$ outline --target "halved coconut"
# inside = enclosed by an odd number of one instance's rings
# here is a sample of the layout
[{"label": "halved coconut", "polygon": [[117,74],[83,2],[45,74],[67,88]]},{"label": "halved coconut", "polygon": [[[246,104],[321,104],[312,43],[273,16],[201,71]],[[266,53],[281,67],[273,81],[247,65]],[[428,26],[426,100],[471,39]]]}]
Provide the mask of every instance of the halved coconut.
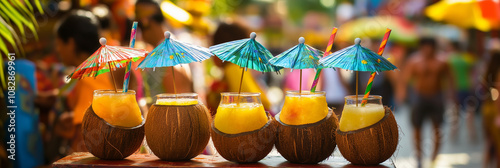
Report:
[{"label": "halved coconut", "polygon": [[269,154],[273,147],[275,143],[276,137],[276,126],[273,121],[272,116],[268,115],[268,122],[261,128],[257,130],[235,134],[227,134],[220,131],[212,124],[212,134],[211,134],[214,145],[219,154],[227,160],[235,162],[248,163],[257,162],[262,159]]},{"label": "halved coconut", "polygon": [[397,148],[399,137],[398,127],[392,111],[387,107],[385,107],[385,115],[381,120],[371,126],[356,130],[353,131],[343,132],[338,129],[336,139],[339,150],[345,158],[353,164],[358,165],[376,165],[390,158]]},{"label": "halved coconut", "polygon": [[211,118],[208,110],[203,104],[196,104],[194,105],[181,106],[177,105],[152,105],[149,110],[145,126],[146,140],[151,151],[162,160],[172,161],[189,160],[203,152],[210,138],[210,124]]},{"label": "halved coconut", "polygon": [[101,159],[112,160],[118,160],[123,159],[129,156],[138,150],[141,145],[144,138],[144,127],[145,119],[140,125],[133,127],[125,127],[115,126],[111,125],[94,113],[91,105],[87,110],[83,118],[82,127],[82,132],[84,141],[87,148],[90,153],[97,157]]},{"label": "halved coconut", "polygon": [[287,160],[293,163],[297,163],[314,164],[322,161],[329,157],[334,151],[336,146],[335,133],[338,123],[338,119],[331,109],[330,109],[326,117],[319,121],[314,123],[301,125],[288,125],[282,122],[279,117],[281,113],[276,114],[274,122],[277,122],[277,140],[275,146],[279,153]]}]

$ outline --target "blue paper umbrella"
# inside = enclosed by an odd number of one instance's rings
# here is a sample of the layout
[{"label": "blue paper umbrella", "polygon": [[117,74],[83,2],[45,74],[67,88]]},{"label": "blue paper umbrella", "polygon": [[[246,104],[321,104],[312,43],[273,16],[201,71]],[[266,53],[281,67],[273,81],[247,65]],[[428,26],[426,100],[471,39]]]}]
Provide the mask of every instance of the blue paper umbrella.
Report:
[{"label": "blue paper umbrella", "polygon": [[173,82],[174,86],[174,91],[176,91],[175,84],[175,79],[173,66],[181,64],[186,64],[194,62],[200,62],[207,59],[212,55],[208,49],[198,46],[178,41],[172,38],[171,37],[171,33],[168,31],[164,32],[165,40],[158,46],[149,53],[146,57],[138,66],[138,68],[145,69],[145,68],[166,67],[172,67]]},{"label": "blue paper umbrella", "polygon": [[148,54],[144,60],[139,64],[138,68],[145,69],[143,68],[169,67],[181,64],[186,64],[194,62],[200,62],[207,59],[212,55],[208,49],[198,46],[178,41],[170,37],[171,35],[169,31],[166,31],[164,35],[165,35],[165,40]]},{"label": "blue paper umbrella", "polygon": [[370,50],[361,46],[360,44],[361,40],[357,38],[354,45],[348,47],[333,53],[325,57],[320,60],[320,64],[324,67],[329,68],[340,68],[348,70],[359,71],[379,72],[397,69],[397,67],[395,66],[385,58]]},{"label": "blue paper umbrella", "polygon": [[276,66],[284,68],[299,69],[307,69],[312,68],[316,69],[319,68],[319,59],[323,53],[323,52],[316,49],[306,44],[304,44],[305,40],[302,36],[299,39],[299,44],[278,55],[270,60],[269,63]]},{"label": "blue paper umbrella", "polygon": [[271,64],[279,67],[295,69],[300,69],[300,81],[299,94],[302,89],[302,69],[307,69],[312,68],[316,69],[320,67],[319,64],[319,59],[323,53],[323,52],[316,49],[306,44],[304,44],[305,40],[302,36],[299,39],[299,44],[293,47],[273,58],[268,62]]},{"label": "blue paper umbrella", "polygon": [[255,40],[256,35],[253,31],[250,35],[250,38],[246,39],[237,40],[224,43],[209,47],[211,52],[222,60],[231,62],[239,66],[244,68],[248,68],[263,72],[272,72],[278,71],[282,68],[272,65],[268,64],[268,61],[273,57],[271,53],[263,46]]},{"label": "blue paper umbrella", "polygon": [[348,47],[333,53],[321,59],[320,62],[324,67],[331,68],[340,68],[348,70],[356,71],[356,92],[355,90],[356,98],[356,107],[358,104],[358,71],[380,72],[385,71],[397,69],[397,67],[395,66],[386,59],[385,58],[370,50],[361,46],[360,44],[361,40],[357,37],[354,45]]},{"label": "blue paper umbrella", "polygon": [[246,39],[237,40],[224,43],[209,47],[211,52],[222,60],[231,62],[241,67],[242,67],[242,73],[240,81],[239,94],[241,91],[241,86],[245,70],[248,68],[263,72],[274,72],[278,71],[283,68],[268,64],[269,60],[273,57],[271,53],[263,46],[255,40],[257,34],[253,32],[250,34],[250,38]]}]

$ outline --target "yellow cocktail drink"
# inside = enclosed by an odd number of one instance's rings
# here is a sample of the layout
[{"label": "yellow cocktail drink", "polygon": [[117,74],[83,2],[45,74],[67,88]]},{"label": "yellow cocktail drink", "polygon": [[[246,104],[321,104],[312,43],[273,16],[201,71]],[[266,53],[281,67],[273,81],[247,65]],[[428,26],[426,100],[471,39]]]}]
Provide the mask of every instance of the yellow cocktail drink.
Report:
[{"label": "yellow cocktail drink", "polygon": [[108,123],[114,126],[131,127],[137,126],[141,124],[143,120],[139,107],[137,103],[134,91],[130,91],[126,93],[120,91],[116,92],[112,91],[95,91],[92,104],[92,108],[95,114],[106,121]]},{"label": "yellow cocktail drink", "polygon": [[222,93],[222,97],[221,102],[217,110],[214,121],[214,126],[220,131],[227,134],[235,134],[257,130],[263,127],[268,122],[268,118],[264,108],[260,100],[260,94],[256,93],[241,93],[241,97],[238,97],[237,93]]},{"label": "yellow cocktail drink", "polygon": [[370,126],[381,120],[385,114],[385,110],[382,104],[369,103],[362,106],[359,103],[357,107],[355,104],[345,104],[340,121],[339,129],[344,132],[357,130],[363,128]]},{"label": "yellow cocktail drink", "polygon": [[314,123],[319,121],[326,117],[328,113],[328,108],[324,92],[318,91],[313,93],[306,91],[301,92],[300,95],[298,91],[288,91],[285,98],[285,102],[280,115],[280,120],[284,123],[290,125],[300,125]]},{"label": "yellow cocktail drink", "polygon": [[229,134],[236,134],[256,130],[264,126],[268,122],[268,118],[262,104],[252,103],[242,103],[238,104],[234,103],[232,104],[224,104],[219,106],[216,113],[214,121],[215,127],[220,131]]}]

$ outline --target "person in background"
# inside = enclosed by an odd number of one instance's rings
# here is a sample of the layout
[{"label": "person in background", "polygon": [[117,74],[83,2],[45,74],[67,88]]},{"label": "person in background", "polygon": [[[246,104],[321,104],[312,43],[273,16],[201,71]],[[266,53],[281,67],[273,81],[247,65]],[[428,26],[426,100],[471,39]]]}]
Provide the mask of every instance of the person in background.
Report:
[{"label": "person in background", "polygon": [[[324,68],[321,73],[318,87],[326,92],[326,99],[328,107],[332,108],[337,116],[341,116],[345,102],[345,96],[347,96],[354,92],[350,90],[349,85],[342,74],[339,68],[332,69],[334,68]],[[332,51],[338,51],[337,46],[333,45]]]},{"label": "person in background", "polygon": [[456,138],[458,130],[458,114],[459,110],[464,110],[466,114],[466,118],[468,127],[469,136],[473,141],[476,137],[474,125],[474,115],[476,110],[477,104],[477,99],[473,96],[472,85],[472,75],[474,68],[474,58],[469,54],[465,52],[461,51],[459,42],[455,41],[450,43],[450,53],[447,59],[448,64],[449,62],[451,72],[452,72],[457,87],[455,91],[456,98],[459,102],[459,106],[458,110],[455,110],[451,134],[453,138],[457,139]]},{"label": "person in background", "polygon": [[[98,21],[90,11],[77,10],[71,12],[68,16],[61,21],[56,29],[57,38],[55,39],[56,51],[65,66],[78,66],[100,47],[99,40],[99,26]],[[71,147],[71,152],[82,151],[86,151],[81,132],[81,125],[84,114],[86,110],[91,104],[94,90],[105,89],[114,89],[109,75],[100,75],[94,78],[86,78],[76,81],[74,88],[68,95],[67,102],[70,112],[66,112],[60,115],[59,120],[55,127],[55,131],[61,136],[72,140]]]},{"label": "person in background", "polygon": [[349,88],[347,82],[343,79],[339,68],[338,69],[337,67],[335,71],[333,68],[326,68],[322,70],[322,72],[319,83],[322,83],[323,90],[326,92],[326,100],[328,104],[328,108],[329,107],[333,108],[334,111],[337,116],[340,116],[343,110],[345,100],[344,97],[348,95],[350,93]]},{"label": "person in background", "polygon": [[440,127],[444,119],[444,113],[445,97],[443,96],[444,88],[443,89],[444,84],[442,79],[447,79],[452,89],[454,86],[452,76],[448,64],[444,61],[437,58],[436,45],[435,39],[431,38],[422,38],[419,42],[419,46],[418,50],[406,63],[403,70],[403,80],[402,80],[398,97],[399,101],[403,101],[406,96],[406,87],[409,83],[410,79],[414,81],[412,86],[413,94],[410,101],[411,105],[411,121],[414,132],[414,142],[415,144],[418,167],[422,167],[422,151],[421,142],[422,138],[421,131],[423,123],[428,117],[432,122],[435,139],[433,152],[431,156],[432,161],[435,161],[439,150],[441,139],[441,129]]},{"label": "person in background", "polygon": [[489,60],[487,63],[485,74],[482,77],[482,84],[486,89],[487,96],[482,105],[483,127],[485,132],[486,144],[484,158],[483,167],[500,167],[499,160],[500,162],[500,102],[499,98],[500,84],[500,41],[497,39],[491,41],[493,45],[492,48]]},{"label": "person in background", "polygon": [[[156,0],[137,0],[135,8],[135,18],[138,22],[139,26],[139,31],[141,32],[142,38],[146,43],[152,46],[152,47],[149,51],[160,44],[165,38],[163,33],[167,30],[166,25],[166,21],[162,13],[160,6]],[[169,68],[162,68],[164,69],[157,68],[154,73],[152,69],[145,70],[146,74],[142,76],[147,78],[145,82],[150,88],[150,95],[154,96],[154,95],[162,93],[174,93],[173,79],[171,69]],[[191,77],[190,65],[174,66],[176,91],[182,93],[193,92],[193,83]]]}]

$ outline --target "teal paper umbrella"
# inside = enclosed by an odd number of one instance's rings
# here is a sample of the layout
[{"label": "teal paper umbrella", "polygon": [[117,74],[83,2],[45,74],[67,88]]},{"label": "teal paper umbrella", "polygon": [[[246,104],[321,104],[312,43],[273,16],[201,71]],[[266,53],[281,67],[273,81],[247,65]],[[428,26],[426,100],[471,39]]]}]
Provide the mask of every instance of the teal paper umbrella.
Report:
[{"label": "teal paper umbrella", "polygon": [[268,64],[269,60],[273,57],[271,53],[263,46],[255,40],[257,34],[253,32],[250,34],[250,38],[246,39],[237,40],[224,43],[209,47],[211,52],[222,60],[231,62],[241,67],[242,67],[242,73],[240,81],[239,94],[241,91],[241,84],[245,70],[248,68],[262,72],[275,72],[280,70],[282,68],[272,65]]},{"label": "teal paper umbrella", "polygon": [[395,66],[386,59],[385,58],[370,50],[361,46],[360,44],[361,40],[356,37],[354,45],[348,47],[333,53],[321,59],[320,62],[321,65],[326,68],[340,68],[348,70],[356,71],[356,100],[358,96],[358,71],[380,72],[385,71],[397,69],[397,67]]},{"label": "teal paper umbrella", "polygon": [[301,36],[299,39],[299,44],[293,47],[273,58],[268,62],[271,64],[282,68],[299,69],[300,71],[300,81],[299,94],[302,89],[302,69],[308,69],[313,68],[315,69],[320,68],[319,61],[321,56],[323,52],[312,47],[304,43],[305,39]]},{"label": "teal paper umbrella", "polygon": [[207,59],[212,55],[208,49],[198,46],[182,42],[171,38],[171,33],[168,31],[164,32],[165,40],[148,54],[144,60],[137,67],[143,69],[147,68],[166,67],[171,67],[173,77],[174,91],[176,91],[175,84],[175,79],[173,66],[181,64],[186,64],[194,62],[200,62]]},{"label": "teal paper umbrella", "polygon": [[361,46],[360,44],[361,40],[356,37],[354,45],[348,47],[333,53],[325,57],[320,60],[321,65],[326,68],[340,68],[348,70],[356,71],[360,71],[379,72],[397,69],[397,67],[395,66],[385,58],[370,50]]}]

